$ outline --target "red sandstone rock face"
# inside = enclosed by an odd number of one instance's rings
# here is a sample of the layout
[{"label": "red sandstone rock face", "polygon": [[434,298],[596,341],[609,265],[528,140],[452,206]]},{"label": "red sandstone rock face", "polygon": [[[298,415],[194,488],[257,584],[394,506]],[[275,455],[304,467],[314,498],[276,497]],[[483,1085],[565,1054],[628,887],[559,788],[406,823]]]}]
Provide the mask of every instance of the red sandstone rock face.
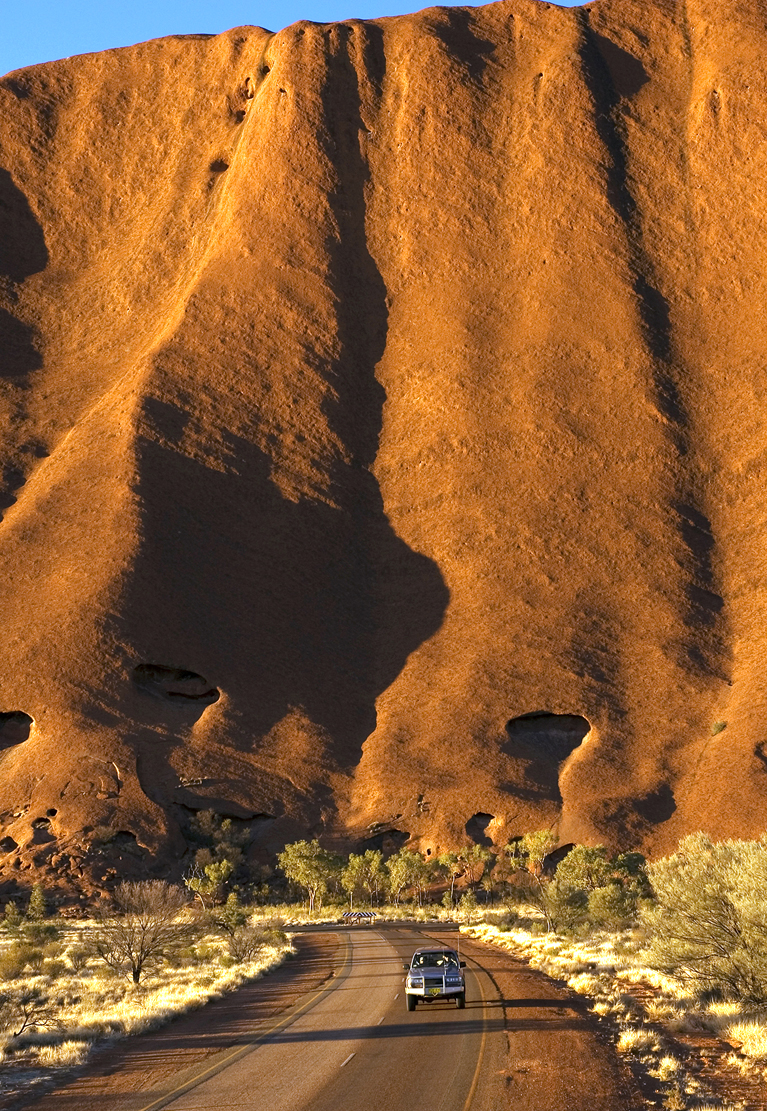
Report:
[{"label": "red sandstone rock face", "polygon": [[723,835],[761,832],[765,805],[766,429],[765,32],[761,8],[749,3],[599,1],[579,10],[511,0],[476,9],[438,8],[395,19],[164,40],[22,70],[0,80],[0,461],[1,473],[0,804],[4,874],[23,881],[42,868],[70,883],[101,884],[111,871],[180,868],[189,813],[208,806],[252,824],[263,854],[300,833],[360,838],[399,829],[433,852],[470,834],[498,841],[552,823],[563,842],[584,838],[660,851],[699,826]]}]

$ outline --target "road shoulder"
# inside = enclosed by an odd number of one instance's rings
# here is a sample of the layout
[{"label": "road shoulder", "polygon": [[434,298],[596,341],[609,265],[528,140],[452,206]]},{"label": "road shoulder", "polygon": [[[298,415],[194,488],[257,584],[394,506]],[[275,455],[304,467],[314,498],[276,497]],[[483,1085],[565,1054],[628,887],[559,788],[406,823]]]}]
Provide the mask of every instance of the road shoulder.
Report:
[{"label": "road shoulder", "polygon": [[[485,973],[496,990],[488,991],[485,1006],[489,1016],[501,1011],[507,1036],[506,1061],[493,1060],[482,1073],[471,1111],[500,1111],[504,1108],[520,1111],[590,1111],[637,1111],[647,1105],[629,1068],[589,1012],[585,1001],[567,988],[500,948],[461,936],[461,955]],[[506,1102],[498,1104],[497,1073],[501,1072]],[[441,935],[438,928],[429,931],[437,938]]]},{"label": "road shoulder", "polygon": [[272,973],[166,1025],[157,1031],[127,1038],[94,1051],[86,1065],[67,1083],[48,1090],[45,1095],[33,1095],[0,1105],[4,1111],[23,1108],[27,1111],[131,1111],[148,1103],[153,1093],[177,1087],[207,1063],[212,1064],[216,1055],[248,1042],[255,1027],[283,1014],[300,1003],[302,997],[320,988],[343,962],[345,949],[338,934],[319,932],[295,935],[295,955]]}]

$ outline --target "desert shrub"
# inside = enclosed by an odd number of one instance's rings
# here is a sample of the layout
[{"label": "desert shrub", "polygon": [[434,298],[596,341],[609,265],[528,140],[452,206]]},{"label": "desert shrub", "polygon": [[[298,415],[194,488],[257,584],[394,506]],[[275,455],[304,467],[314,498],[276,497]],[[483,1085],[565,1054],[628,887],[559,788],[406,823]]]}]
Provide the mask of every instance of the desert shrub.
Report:
[{"label": "desert shrub", "polygon": [[44,922],[37,920],[23,922],[21,929],[21,933],[25,942],[32,945],[39,946],[48,946],[58,941],[60,937],[60,932],[57,926],[52,922]]},{"label": "desert shrub", "polygon": [[26,962],[19,953],[10,949],[0,954],[0,980],[7,981],[16,979],[22,975],[26,966]]},{"label": "desert shrub", "polygon": [[514,910],[510,909],[506,909],[501,911],[484,913],[483,918],[486,924],[493,926],[499,930],[504,932],[513,929],[519,919],[519,914]]},{"label": "desert shrub", "polygon": [[81,971],[87,967],[89,960],[93,955],[93,950],[85,946],[76,946],[69,950],[67,955],[72,969],[76,972]]},{"label": "desert shrub", "polygon": [[42,947],[34,946],[23,940],[17,940],[6,952],[7,956],[16,960],[22,970],[29,969],[35,973],[41,973],[47,955]]},{"label": "desert shrub", "polygon": [[199,930],[199,923],[188,914],[187,899],[183,889],[159,880],[142,882],[122,883],[116,889],[114,895],[117,912],[102,912],[99,923],[91,932],[89,941],[96,956],[114,972],[129,974],[134,983],[139,983],[142,973],[147,969],[162,963],[166,957],[189,943]]},{"label": "desert shrub", "polygon": [[636,918],[639,895],[638,889],[630,884],[622,885],[615,882],[589,892],[588,898],[588,917],[596,925],[610,929],[621,929],[633,922]]},{"label": "desert shrub", "polygon": [[254,960],[264,947],[268,944],[276,942],[277,938],[274,931],[265,930],[255,926],[241,925],[233,930],[227,939],[227,945],[228,953],[233,962],[238,963]]},{"label": "desert shrub", "polygon": [[642,915],[650,933],[649,960],[657,969],[670,973],[699,991],[716,990],[750,1004],[767,1003],[767,921],[764,914],[764,893],[767,888],[767,841],[733,840],[715,843],[703,832],[682,839],[677,852],[647,867],[655,894],[656,904],[645,907]]},{"label": "desert shrub", "polygon": [[551,913],[552,923],[559,929],[570,931],[588,921],[594,925],[611,928],[622,928],[636,920],[640,900],[650,894],[645,865],[645,858],[639,853],[625,853],[611,857],[603,846],[576,845],[558,865],[552,890],[544,892],[546,906],[550,904],[557,912]]},{"label": "desert shrub", "polygon": [[18,1038],[29,1029],[38,1028],[55,1028],[60,1024],[56,1015],[56,1004],[38,987],[28,988],[23,988],[0,993],[0,1030]]},{"label": "desert shrub", "polygon": [[568,883],[557,875],[553,881],[542,889],[542,899],[546,916],[551,925],[560,933],[570,933],[583,924],[587,917],[588,905],[588,897],[585,891]]},{"label": "desert shrub", "polygon": [[69,969],[64,961],[53,959],[48,959],[44,961],[41,970],[42,974],[52,979],[56,979],[62,976]]}]

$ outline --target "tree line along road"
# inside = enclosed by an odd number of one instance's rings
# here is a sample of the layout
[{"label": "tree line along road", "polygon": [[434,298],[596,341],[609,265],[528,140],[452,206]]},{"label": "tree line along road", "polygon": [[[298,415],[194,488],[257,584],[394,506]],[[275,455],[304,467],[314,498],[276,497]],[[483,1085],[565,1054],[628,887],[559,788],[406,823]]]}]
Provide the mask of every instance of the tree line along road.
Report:
[{"label": "tree line along road", "polygon": [[[550,980],[498,949],[461,938],[461,957],[467,961],[467,1004],[463,1011],[447,1000],[419,1005],[414,1013],[406,1012],[403,966],[416,948],[433,943],[457,947],[457,929],[440,924],[385,924],[370,926],[304,928],[298,950],[336,933],[333,976],[295,998],[289,1007],[226,1034],[218,1003],[142,1039],[144,1047],[118,1049],[112,1066],[102,1060],[98,1068],[103,1082],[76,1082],[33,1104],[36,1111],[98,1110],[103,1111],[246,1111],[414,1111],[633,1111],[645,1105],[629,1074],[579,1002]],[[193,1066],[159,1076],[157,1071],[185,1039],[202,1047],[210,1038],[215,1049]],[[269,992],[270,976],[229,997],[229,1014],[241,993]],[[119,1056],[135,1059],[121,1067]]]}]

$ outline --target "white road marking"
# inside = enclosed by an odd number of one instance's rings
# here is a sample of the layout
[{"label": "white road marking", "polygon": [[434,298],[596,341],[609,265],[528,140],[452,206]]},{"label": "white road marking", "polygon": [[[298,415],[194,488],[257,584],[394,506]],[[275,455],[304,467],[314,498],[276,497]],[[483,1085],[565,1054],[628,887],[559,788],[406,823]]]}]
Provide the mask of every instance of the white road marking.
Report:
[{"label": "white road marking", "polygon": [[353,1052],[349,1054],[349,1056],[342,1063],[340,1067],[344,1067],[355,1055],[355,1053]]}]

